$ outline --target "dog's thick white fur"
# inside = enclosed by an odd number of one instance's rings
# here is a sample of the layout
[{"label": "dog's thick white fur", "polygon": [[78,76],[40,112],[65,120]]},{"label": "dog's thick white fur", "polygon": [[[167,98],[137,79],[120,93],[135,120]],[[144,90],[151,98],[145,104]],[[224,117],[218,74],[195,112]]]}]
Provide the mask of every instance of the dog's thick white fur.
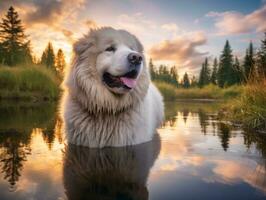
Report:
[{"label": "dog's thick white fur", "polygon": [[[146,67],[142,45],[136,37],[126,31],[107,27],[93,30],[86,35],[74,44],[74,54],[73,62],[68,71],[64,83],[65,91],[62,106],[63,120],[64,118],[66,133],[66,139],[73,144],[91,147],[123,146],[143,143],[151,140],[157,128],[161,125],[164,115],[163,98],[155,86],[151,83],[148,68]],[[124,83],[121,78],[117,78],[123,86],[115,87],[107,84],[103,80],[104,73],[107,73],[113,77],[121,77],[128,72],[131,65],[128,65],[128,56],[131,52],[143,58],[137,67],[138,75],[133,79],[128,77]]]}]

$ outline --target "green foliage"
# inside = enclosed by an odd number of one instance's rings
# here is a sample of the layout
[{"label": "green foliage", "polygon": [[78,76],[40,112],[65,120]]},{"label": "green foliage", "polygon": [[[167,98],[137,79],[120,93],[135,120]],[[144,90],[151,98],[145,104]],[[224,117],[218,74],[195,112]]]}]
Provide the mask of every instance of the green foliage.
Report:
[{"label": "green foliage", "polygon": [[171,83],[177,87],[179,86],[178,77],[179,79],[177,68],[178,67],[174,66],[170,68],[170,73],[171,79],[170,83]]},{"label": "green foliage", "polygon": [[55,68],[56,66],[56,71],[59,77],[62,79],[64,75],[64,72],[66,65],[65,57],[63,52],[62,49],[59,49],[57,53],[56,59],[56,63]]},{"label": "green foliage", "polygon": [[187,72],[184,74],[183,81],[183,87],[185,88],[189,88],[190,87],[190,83],[189,78]]},{"label": "green foliage", "polygon": [[0,24],[0,63],[5,64],[9,66],[13,66],[17,64],[24,63],[28,63],[28,64],[32,63],[32,58],[31,54],[30,41],[27,41],[27,37],[24,33],[24,29],[18,14],[14,9],[12,6],[11,6]]},{"label": "green foliage", "polygon": [[150,59],[149,64],[149,68],[151,76],[151,79],[154,80],[155,78],[155,72],[156,74],[155,69],[152,59]]},{"label": "green foliage", "polygon": [[177,98],[176,87],[174,85],[164,82],[160,81],[156,81],[154,82],[159,89],[162,94],[163,95],[165,100],[176,100]]},{"label": "green foliage", "polygon": [[41,60],[41,64],[46,66],[47,68],[54,69],[56,62],[55,54],[54,53],[53,46],[51,42],[48,42],[47,46],[42,55]]},{"label": "green foliage", "polygon": [[242,92],[243,88],[243,86],[233,86],[225,88],[221,88],[215,85],[211,84],[208,85],[202,88],[187,88],[189,89],[181,88],[177,88],[174,86],[170,84],[168,84],[164,82],[158,81],[153,82],[155,83],[166,100],[187,99],[229,99],[238,97]]},{"label": "green foliage", "polygon": [[58,98],[59,92],[59,86],[60,82],[53,72],[40,66],[23,66],[19,67],[10,68],[6,67],[0,67],[0,98],[13,98],[46,99],[54,99]]},{"label": "green foliage", "polygon": [[228,104],[226,109],[230,114],[228,115],[230,120],[236,121],[242,123],[248,128],[250,128],[260,130],[266,130],[266,89],[265,91],[266,85],[266,81],[264,80],[265,81],[261,81],[249,82],[244,88],[244,90],[241,96],[234,101],[229,104]]},{"label": "green foliage", "polygon": [[201,87],[202,87],[209,84],[210,82],[211,77],[210,76],[210,71],[208,62],[208,58],[205,58],[205,62],[202,65],[201,71],[200,72],[198,86]]},{"label": "green foliage", "polygon": [[161,81],[172,84],[177,87],[178,87],[179,83],[178,82],[178,75],[177,68],[174,66],[169,69],[171,70],[168,70],[168,67],[164,65],[160,65],[158,70],[157,71],[152,61],[152,59],[150,59],[149,66],[151,77],[152,80],[156,80]]},{"label": "green foliage", "polygon": [[258,73],[259,78],[260,78],[264,79],[266,76],[266,33],[265,31],[264,38],[261,42],[261,45],[256,55],[256,65]]},{"label": "green foliage", "polygon": [[217,77],[218,85],[221,87],[223,87],[227,85],[233,85],[234,83],[234,81],[232,77],[233,71],[233,57],[231,47],[228,40],[226,40],[226,43],[222,52],[220,59],[219,67]]},{"label": "green foliage", "polygon": [[218,63],[217,58],[215,58],[213,64],[212,74],[211,75],[210,82],[215,85],[217,84],[217,77]]},{"label": "green foliage", "polygon": [[235,84],[240,84],[243,80],[244,78],[243,73],[244,73],[242,69],[241,68],[239,61],[237,57],[236,56],[234,62],[233,66],[233,70],[231,75],[232,81]]},{"label": "green foliage", "polygon": [[193,75],[192,77],[190,86],[192,87],[196,87],[198,83],[198,82],[195,76]]},{"label": "green foliage", "polygon": [[250,42],[249,47],[246,51],[246,55],[245,55],[243,64],[244,74],[244,80],[247,81],[250,77],[251,76],[255,73],[255,63],[253,50],[253,46],[252,42]]}]

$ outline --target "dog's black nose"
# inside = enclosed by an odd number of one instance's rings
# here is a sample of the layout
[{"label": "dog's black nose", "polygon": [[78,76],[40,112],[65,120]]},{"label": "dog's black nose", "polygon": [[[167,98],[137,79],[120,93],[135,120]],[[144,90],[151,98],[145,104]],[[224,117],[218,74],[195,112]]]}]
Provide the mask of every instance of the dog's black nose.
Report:
[{"label": "dog's black nose", "polygon": [[140,65],[142,60],[143,59],[141,55],[137,53],[130,53],[127,58],[128,58],[128,60],[131,64],[136,65]]}]

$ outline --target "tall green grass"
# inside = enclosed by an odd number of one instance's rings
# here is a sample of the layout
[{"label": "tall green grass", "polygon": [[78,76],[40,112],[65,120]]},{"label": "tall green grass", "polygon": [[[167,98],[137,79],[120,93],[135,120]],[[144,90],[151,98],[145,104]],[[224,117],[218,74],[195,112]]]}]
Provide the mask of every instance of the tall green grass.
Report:
[{"label": "tall green grass", "polygon": [[154,82],[159,89],[166,100],[188,99],[228,99],[233,98],[238,96],[242,93],[243,87],[244,86],[233,86],[226,88],[219,88],[218,86],[212,85],[208,85],[202,88],[187,88],[189,89],[182,88],[178,88],[170,84],[163,82],[158,82],[156,81]]},{"label": "tall green grass", "polygon": [[233,121],[242,123],[246,128],[261,130],[265,132],[266,130],[266,79],[262,80],[264,81],[253,81],[247,84],[244,88],[243,92],[241,96],[230,103],[227,104],[226,109],[230,114],[228,115],[231,120]]},{"label": "tall green grass", "polygon": [[12,67],[0,66],[0,99],[45,99],[54,100],[58,98],[60,89],[59,88],[60,82],[53,71],[48,69],[43,66],[31,65],[33,66],[26,66]]}]

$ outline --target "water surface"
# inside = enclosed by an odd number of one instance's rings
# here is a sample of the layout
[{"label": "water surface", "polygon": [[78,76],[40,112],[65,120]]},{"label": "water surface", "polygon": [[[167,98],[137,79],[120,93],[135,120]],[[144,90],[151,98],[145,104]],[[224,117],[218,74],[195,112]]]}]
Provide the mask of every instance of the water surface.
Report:
[{"label": "water surface", "polygon": [[36,104],[0,102],[0,199],[108,199],[161,199],[165,200],[178,199],[228,199],[266,199],[266,137],[250,132],[246,132],[238,128],[233,128],[228,123],[217,120],[217,111],[220,105],[216,103],[202,103],[166,102],[166,121],[152,142],[130,147],[120,148],[91,149],[66,144],[61,129],[62,123],[56,112],[56,103]]}]

